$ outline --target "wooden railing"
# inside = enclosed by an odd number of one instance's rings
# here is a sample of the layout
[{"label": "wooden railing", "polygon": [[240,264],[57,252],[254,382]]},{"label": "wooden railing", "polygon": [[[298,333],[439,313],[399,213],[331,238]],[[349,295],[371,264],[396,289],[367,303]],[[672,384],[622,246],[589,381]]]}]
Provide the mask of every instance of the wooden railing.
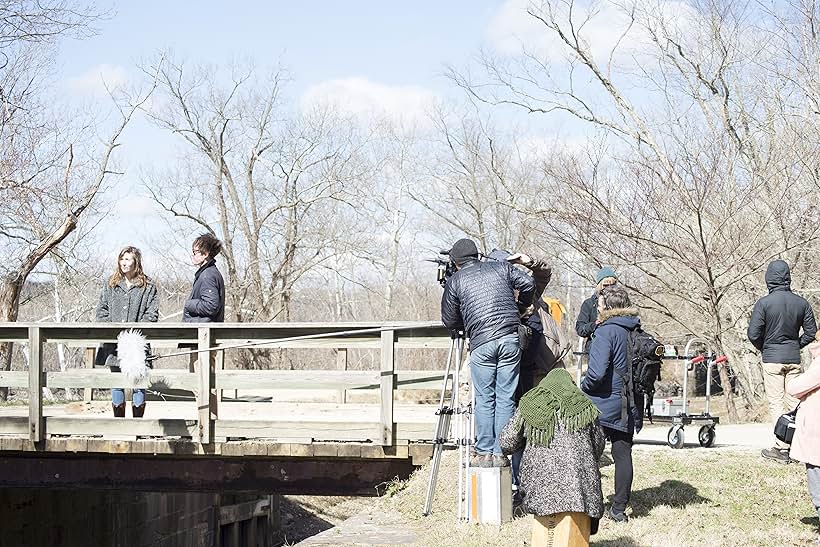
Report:
[{"label": "wooden railing", "polygon": [[[335,441],[368,441],[385,446],[393,445],[398,440],[429,439],[433,434],[428,424],[396,423],[394,415],[394,394],[399,389],[440,389],[444,362],[432,359],[439,366],[433,370],[396,370],[396,354],[398,349],[444,349],[450,346],[449,334],[439,323],[379,323],[197,324],[0,323],[0,340],[26,344],[28,371],[0,371],[0,387],[29,389],[28,417],[7,412],[0,416],[0,435],[21,436],[37,443],[48,436],[97,435],[124,433],[137,436],[188,437],[203,444],[230,438],[316,438]],[[102,342],[114,342],[121,330],[137,327],[154,346],[166,348],[184,344],[197,350],[193,353],[199,364],[195,369],[155,368],[146,382],[128,387],[187,390],[196,394],[196,420],[173,417],[154,419],[129,419],[101,417],[91,420],[64,414],[43,416],[43,388],[103,389],[124,386],[126,379],[105,369],[69,369],[62,372],[47,371],[43,358],[45,345],[62,343],[74,346],[94,347]],[[264,390],[371,389],[378,392],[378,420],[374,414],[348,423],[312,421],[302,423],[275,419],[220,419],[221,390]],[[343,357],[352,349],[367,349],[380,351],[379,370],[352,371],[315,369],[311,370],[228,370],[224,369],[225,349],[250,343],[256,348],[302,348],[337,349]],[[317,339],[282,340],[307,335],[325,335]],[[333,369],[337,363],[323,363]],[[176,351],[168,348],[159,354]]]}]

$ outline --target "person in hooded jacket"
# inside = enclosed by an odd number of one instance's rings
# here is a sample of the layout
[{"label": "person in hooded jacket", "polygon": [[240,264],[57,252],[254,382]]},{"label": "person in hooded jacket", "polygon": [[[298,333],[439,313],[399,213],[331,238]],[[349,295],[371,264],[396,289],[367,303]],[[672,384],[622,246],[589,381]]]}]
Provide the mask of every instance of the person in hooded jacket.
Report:
[{"label": "person in hooded jacket", "polygon": [[[762,352],[762,366],[765,392],[768,400],[770,415],[773,425],[784,412],[793,410],[799,401],[785,390],[786,383],[799,375],[802,369],[800,350],[812,342],[817,332],[815,318],[811,307],[806,300],[792,292],[789,266],[782,260],[775,260],[769,264],[764,278],[770,294],[761,298],[755,303],[747,331],[748,338],[754,347]],[[789,445],[775,439],[774,447],[761,451],[762,457],[786,464],[790,462]]]},{"label": "person in hooded jacket", "polygon": [[198,267],[190,294],[184,305],[182,321],[191,323],[224,322],[225,292],[224,280],[216,265],[215,259],[222,249],[222,242],[212,234],[206,233],[195,239],[192,245],[192,264]]},{"label": "person in hooded jacket", "polygon": [[630,499],[633,476],[632,451],[633,437],[636,430],[640,430],[641,420],[641,405],[635,402],[627,381],[631,370],[628,354],[629,348],[629,334],[641,325],[637,309],[632,307],[628,293],[621,285],[611,285],[600,289],[598,304],[598,324],[589,349],[589,366],[580,386],[600,412],[600,424],[612,447],[612,454],[615,466],[615,492],[611,507],[605,515],[618,523],[628,521],[625,511]]}]

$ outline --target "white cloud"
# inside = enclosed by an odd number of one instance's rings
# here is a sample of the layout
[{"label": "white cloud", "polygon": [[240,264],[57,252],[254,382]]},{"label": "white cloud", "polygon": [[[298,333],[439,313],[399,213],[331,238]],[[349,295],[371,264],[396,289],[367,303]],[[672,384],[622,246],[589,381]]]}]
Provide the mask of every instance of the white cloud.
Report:
[{"label": "white cloud", "polygon": [[123,67],[119,65],[100,64],[90,68],[81,74],[77,76],[67,79],[66,84],[69,90],[79,95],[102,96],[107,95],[107,88],[112,90],[117,88],[122,87],[128,83],[130,78],[127,70]]},{"label": "white cloud", "polygon": [[302,106],[307,108],[317,104],[334,106],[344,113],[367,118],[373,116],[380,117],[384,116],[392,120],[412,124],[426,124],[428,114],[438,98],[433,92],[420,86],[391,86],[371,81],[365,78],[353,77],[326,81],[312,86],[306,90],[302,98]]}]

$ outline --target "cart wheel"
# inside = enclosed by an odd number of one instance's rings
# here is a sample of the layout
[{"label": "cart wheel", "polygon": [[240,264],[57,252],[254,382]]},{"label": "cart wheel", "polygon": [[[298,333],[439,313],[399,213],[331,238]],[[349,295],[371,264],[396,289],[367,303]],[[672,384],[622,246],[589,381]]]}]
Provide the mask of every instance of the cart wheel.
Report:
[{"label": "cart wheel", "polygon": [[672,448],[679,449],[684,446],[684,434],[683,427],[679,425],[674,425],[676,426],[671,427],[668,433],[667,441],[668,445]]},{"label": "cart wheel", "polygon": [[702,426],[699,430],[698,434],[698,438],[699,442],[702,447],[713,447],[716,436],[714,425],[708,424]]}]

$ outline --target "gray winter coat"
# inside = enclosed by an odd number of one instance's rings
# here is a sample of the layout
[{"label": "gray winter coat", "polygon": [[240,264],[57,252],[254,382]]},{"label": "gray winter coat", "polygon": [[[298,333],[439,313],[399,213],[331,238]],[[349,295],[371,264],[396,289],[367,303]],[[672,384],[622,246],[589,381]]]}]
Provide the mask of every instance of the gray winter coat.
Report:
[{"label": "gray winter coat", "polygon": [[129,289],[123,279],[117,286],[111,287],[106,283],[101,293],[96,312],[96,320],[100,322],[156,322],[158,318],[158,301],[156,285],[149,280],[144,287],[132,286]]},{"label": "gray winter coat", "polygon": [[791,292],[791,280],[789,266],[783,260],[775,260],[768,265],[765,278],[769,294],[755,302],[747,332],[749,340],[762,354],[762,361],[766,363],[782,363],[797,364],[801,362],[800,350],[814,340],[817,329],[811,305],[803,298]]},{"label": "gray winter coat", "polygon": [[606,440],[600,427],[595,423],[576,433],[568,433],[558,423],[550,447],[536,446],[525,442],[523,421],[518,431],[514,426],[521,412],[517,410],[512,419],[502,431],[500,441],[503,452],[509,456],[524,447],[520,470],[521,486],[524,492],[524,507],[527,512],[540,516],[566,512],[580,512],[595,518],[602,517],[604,509],[599,461],[604,449]]}]

